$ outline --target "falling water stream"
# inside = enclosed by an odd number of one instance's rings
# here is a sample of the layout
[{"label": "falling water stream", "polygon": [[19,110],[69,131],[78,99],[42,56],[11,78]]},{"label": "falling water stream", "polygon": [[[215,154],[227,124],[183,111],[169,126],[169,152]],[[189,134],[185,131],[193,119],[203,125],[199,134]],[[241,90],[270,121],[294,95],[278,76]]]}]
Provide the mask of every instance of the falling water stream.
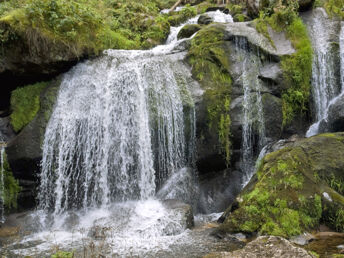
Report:
[{"label": "falling water stream", "polygon": [[[197,194],[196,176],[194,167],[195,125],[195,114],[193,98],[189,90],[190,84],[198,84],[192,78],[190,69],[183,61],[186,54],[182,44],[189,39],[177,40],[177,34],[184,24],[172,29],[166,44],[147,51],[131,50],[107,50],[102,57],[80,63],[67,73],[63,77],[54,110],[46,129],[43,150],[41,181],[38,198],[39,204],[38,210],[25,218],[26,230],[32,232],[19,242],[7,247],[13,255],[45,255],[57,249],[70,250],[88,250],[88,252],[117,257],[137,256],[141,257],[173,257],[177,254],[204,254],[220,242],[202,234],[187,229],[187,221],[181,207],[174,209],[161,200],[168,199],[178,199],[192,204]],[[219,11],[207,13],[217,22],[232,22],[232,17]],[[185,23],[197,23],[198,16],[196,16]],[[206,221],[208,216],[201,216],[199,220]],[[220,215],[212,215],[208,218],[215,218]]]},{"label": "falling water stream", "polygon": [[[250,52],[247,44],[247,40],[243,38],[238,38],[236,41],[236,51],[237,51],[242,63],[242,74],[241,76],[243,88],[243,103],[242,140],[241,169],[244,173],[242,185],[246,185],[254,174],[256,158],[260,151],[266,144],[265,129],[263,106],[261,92],[261,84],[258,76],[261,65],[260,56]],[[254,149],[255,145],[258,149]]]},{"label": "falling water stream", "polygon": [[[310,32],[309,33],[312,40],[314,55],[312,69],[312,93],[315,118],[316,122],[310,127],[306,134],[307,137],[315,135],[319,133],[319,127],[322,120],[326,120],[329,107],[335,98],[341,92],[336,79],[335,71],[336,63],[335,59],[336,57],[333,53],[333,46],[331,38],[331,33],[328,32],[331,25],[326,24],[327,20],[320,17],[315,16],[312,21],[311,25],[309,27]],[[341,64],[343,68],[343,46],[340,47],[341,57]],[[342,28],[340,39],[340,45],[343,45],[343,30]],[[325,12],[322,8],[317,11]],[[343,89],[343,81],[341,81],[342,87]]]},{"label": "falling water stream", "polygon": [[5,146],[2,141],[2,138],[0,134],[0,137],[0,176],[0,224],[4,223],[5,222],[4,209],[4,189],[5,191],[4,184],[4,172],[5,174],[4,167],[4,162]]}]

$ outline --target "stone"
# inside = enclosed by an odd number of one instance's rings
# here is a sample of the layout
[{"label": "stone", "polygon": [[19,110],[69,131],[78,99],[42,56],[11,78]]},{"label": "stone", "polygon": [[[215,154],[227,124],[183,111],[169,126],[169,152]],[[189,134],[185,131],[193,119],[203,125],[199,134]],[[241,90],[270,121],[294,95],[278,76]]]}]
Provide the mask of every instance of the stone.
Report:
[{"label": "stone", "polygon": [[308,233],[305,233],[301,234],[301,235],[290,238],[290,242],[291,242],[298,245],[302,246],[307,245],[310,241],[314,239],[314,236],[312,234]]},{"label": "stone", "polygon": [[191,206],[178,200],[172,199],[168,199],[170,200],[164,200],[163,203],[164,207],[175,212],[177,217],[181,216],[181,221],[178,222],[183,225],[185,229],[186,228],[191,229],[194,225],[194,220],[192,208]]},{"label": "stone", "polygon": [[314,256],[310,255],[305,249],[298,247],[293,246],[289,241],[283,238],[274,236],[261,236],[249,243],[242,249],[237,250],[232,252],[219,252],[210,254],[205,256],[204,258],[240,258],[244,257],[255,258],[267,257],[272,258],[280,258],[278,257],[289,258],[298,257],[313,258]]},{"label": "stone", "polygon": [[344,131],[344,94],[339,95],[330,106],[328,111],[327,126],[328,130],[327,131],[333,132],[337,132]]},{"label": "stone", "polygon": [[279,98],[269,93],[266,93],[262,95],[263,110],[265,127],[265,134],[267,138],[274,139],[279,139],[282,133],[283,114],[282,113],[282,100]]},{"label": "stone", "polygon": [[213,22],[212,18],[206,14],[202,14],[202,16],[201,14],[197,22],[197,23],[203,25],[207,25]]},{"label": "stone", "polygon": [[45,129],[53,109],[54,104],[56,100],[58,91],[59,90],[60,80],[56,79],[43,91],[40,97],[40,109],[34,119],[13,139],[7,144],[6,150],[7,158],[15,178],[29,180],[36,180],[37,174],[40,170],[40,163],[42,155],[42,151],[41,147],[44,139]]},{"label": "stone", "polygon": [[[220,231],[231,232],[260,232],[266,234],[271,233],[291,237],[319,227],[321,221],[332,229],[340,232],[344,231],[344,221],[340,214],[344,209],[344,190],[337,185],[344,181],[344,160],[337,158],[344,155],[344,133],[327,133],[300,140],[291,141],[284,148],[266,155],[261,162],[257,172],[257,176],[253,177],[247,187],[245,187],[241,194],[242,199],[239,203],[239,207],[226,217],[224,223],[219,227]],[[289,217],[277,216],[271,212],[275,209],[280,210],[294,215]],[[303,226],[305,222],[312,221],[312,228]],[[286,208],[281,208],[276,202],[284,201]],[[260,211],[260,206],[264,204],[264,209]],[[269,199],[263,197],[268,193]]]},{"label": "stone", "polygon": [[197,24],[187,24],[180,30],[177,36],[178,39],[188,38],[192,36],[195,33],[201,29],[201,26]]}]

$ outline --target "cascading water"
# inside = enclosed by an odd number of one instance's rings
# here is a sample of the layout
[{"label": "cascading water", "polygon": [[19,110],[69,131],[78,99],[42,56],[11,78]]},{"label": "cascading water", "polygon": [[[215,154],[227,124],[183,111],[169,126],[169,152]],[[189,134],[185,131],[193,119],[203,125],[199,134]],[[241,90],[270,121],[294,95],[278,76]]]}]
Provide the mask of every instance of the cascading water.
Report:
[{"label": "cascading water", "polygon": [[0,224],[5,222],[4,209],[4,193],[5,189],[4,182],[4,172],[5,174],[4,167],[4,162],[5,146],[2,141],[2,138],[0,134],[0,163],[1,161],[0,168]]},{"label": "cascading water", "polygon": [[[308,27],[313,46],[314,55],[312,69],[312,93],[314,110],[316,122],[310,127],[306,134],[307,138],[318,133],[321,120],[326,119],[327,111],[332,99],[338,95],[339,89],[335,73],[336,62],[335,60],[336,56],[332,54],[333,48],[331,36],[333,36],[329,32],[329,25],[327,24],[327,20],[322,17],[323,16],[328,17],[323,9],[317,9],[316,15],[312,19],[311,23]],[[323,12],[322,16],[321,17],[319,12]]]},{"label": "cascading water", "polygon": [[[50,250],[55,245],[60,245],[65,248],[85,248],[85,240],[103,239],[100,244],[105,250],[106,255],[149,257],[164,256],[175,256],[176,249],[185,254],[184,248],[194,248],[199,253],[199,245],[193,241],[205,241],[202,235],[195,239],[190,238],[186,229],[182,208],[170,208],[154,198],[196,199],[195,172],[193,168],[195,151],[195,113],[193,99],[188,89],[191,83],[198,84],[192,78],[190,68],[184,64],[185,53],[182,43],[188,39],[176,40],[180,27],[171,29],[168,44],[146,51],[107,50],[102,58],[80,63],[64,76],[54,110],[46,130],[43,151],[41,182],[39,194],[39,210],[30,216],[25,224],[31,226],[30,230],[37,233],[29,236],[22,240],[23,249],[14,248],[13,253],[23,255]],[[232,22],[231,16],[217,11],[208,13],[215,21]],[[199,17],[195,17],[186,23],[196,23]],[[167,249],[174,245],[173,254]]]},{"label": "cascading water", "polygon": [[63,78],[57,103],[46,131],[43,147],[43,154],[41,184],[39,198],[41,210],[53,210],[56,215],[71,209],[105,206],[113,202],[144,199],[154,196],[157,184],[162,185],[174,172],[187,165],[186,141],[184,131],[183,92],[189,100],[192,108],[192,98],[188,96],[186,85],[189,73],[188,68],[181,62],[183,55],[166,56],[156,55],[152,52],[142,51],[122,51],[108,50],[106,57],[93,61],[89,61],[77,66]]},{"label": "cascading water", "polygon": [[[242,145],[241,164],[241,169],[244,173],[243,181],[243,185],[247,184],[253,175],[255,167],[255,158],[266,144],[265,129],[263,106],[261,92],[261,84],[258,76],[261,63],[259,55],[251,53],[247,45],[247,41],[243,38],[238,38],[235,43],[236,45],[236,49],[242,61],[242,78],[243,92],[243,101],[242,105],[243,111]],[[253,146],[258,146],[256,151]]]}]

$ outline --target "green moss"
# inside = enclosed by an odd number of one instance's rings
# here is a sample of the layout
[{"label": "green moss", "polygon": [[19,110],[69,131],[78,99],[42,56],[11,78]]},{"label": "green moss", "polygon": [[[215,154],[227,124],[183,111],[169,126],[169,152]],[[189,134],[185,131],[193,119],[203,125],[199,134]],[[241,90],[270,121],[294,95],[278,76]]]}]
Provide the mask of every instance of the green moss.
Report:
[{"label": "green moss", "polygon": [[51,255],[51,258],[71,258],[75,257],[74,252],[59,251],[57,252],[56,253]]},{"label": "green moss", "polygon": [[4,188],[0,189],[0,193],[4,203],[5,209],[9,210],[17,207],[17,200],[18,194],[21,189],[17,180],[13,177],[11,169],[7,161],[7,159],[5,155],[3,156],[5,157],[1,157],[4,161],[2,169],[0,172],[1,173],[4,180]]},{"label": "green moss", "polygon": [[325,4],[321,5],[325,7],[325,9],[330,16],[331,17],[336,17],[342,20],[344,20],[344,2],[341,0],[326,0],[328,1],[324,1],[324,3]]},{"label": "green moss", "polygon": [[176,26],[186,21],[191,18],[197,14],[197,9],[193,7],[191,7],[187,5],[187,6],[180,11],[178,12],[172,12],[170,16],[168,17],[168,21],[172,26]]},{"label": "green moss", "polygon": [[282,93],[282,101],[283,125],[285,126],[291,123],[295,117],[305,115],[308,110],[309,104],[310,86],[310,82],[312,71],[312,57],[313,53],[311,44],[306,27],[303,23],[301,19],[297,14],[298,5],[296,1],[288,1],[286,5],[281,5],[276,2],[271,3],[271,6],[260,13],[260,17],[254,21],[257,31],[264,35],[270,42],[274,46],[273,42],[268,32],[268,26],[271,26],[274,30],[279,32],[284,31],[287,37],[291,42],[296,52],[291,55],[283,56],[281,62],[281,67],[283,71],[284,83],[285,89]]},{"label": "green moss", "polygon": [[[257,173],[257,182],[254,187],[246,190],[242,193],[240,207],[231,214],[219,230],[234,232],[242,231],[247,232],[259,232],[263,234],[268,234],[289,237],[318,227],[321,222],[338,231],[344,231],[344,197],[336,191],[341,189],[341,183],[344,177],[342,172],[344,163],[336,157],[344,155],[344,133],[325,134],[310,138],[294,143],[294,147],[288,147],[266,155],[259,167]],[[328,193],[332,201],[322,198],[324,192]]]},{"label": "green moss", "polygon": [[208,120],[209,130],[213,129],[217,132],[220,145],[219,148],[220,152],[224,155],[226,162],[229,163],[231,154],[230,127],[231,122],[229,113],[231,97],[230,97],[232,81],[229,72],[229,60],[227,59],[228,53],[226,53],[223,39],[224,33],[224,28],[220,25],[209,25],[200,30],[192,40],[188,55],[188,60],[192,68],[192,72],[195,78],[199,81],[206,91],[205,94],[205,101],[208,113]]},{"label": "green moss", "polygon": [[30,122],[34,118],[38,111],[40,107],[40,94],[45,87],[47,86],[47,82],[40,82],[42,83],[37,83],[33,85],[29,85],[12,91],[11,96],[11,108],[12,112],[10,116],[12,125],[14,130],[18,132]]}]

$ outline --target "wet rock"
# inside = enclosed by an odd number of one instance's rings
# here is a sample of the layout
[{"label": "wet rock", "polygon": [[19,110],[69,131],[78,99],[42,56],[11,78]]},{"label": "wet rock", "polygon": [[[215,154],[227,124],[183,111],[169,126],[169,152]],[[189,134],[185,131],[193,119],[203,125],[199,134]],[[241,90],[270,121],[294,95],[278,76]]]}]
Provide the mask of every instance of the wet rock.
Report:
[{"label": "wet rock", "polygon": [[0,238],[3,238],[15,236],[19,234],[20,228],[18,227],[0,227]]},{"label": "wet rock", "polygon": [[213,22],[212,18],[206,14],[202,14],[202,16],[201,14],[197,22],[197,23],[203,25],[207,25]]},{"label": "wet rock", "polygon": [[290,238],[290,242],[294,243],[295,244],[303,246],[308,244],[310,241],[314,239],[314,236],[312,234],[308,233],[303,233],[305,234],[301,234],[301,235]]},{"label": "wet rock", "polygon": [[280,237],[270,236],[262,236],[249,243],[242,249],[232,252],[225,252],[213,253],[206,256],[203,258],[240,258],[244,257],[257,258],[263,257],[276,258],[281,257],[286,258],[299,257],[312,258],[313,256],[309,254],[306,250],[302,249],[303,248],[293,246],[289,241],[285,239]]},{"label": "wet rock", "polygon": [[163,202],[163,205],[168,209],[172,211],[174,211],[176,216],[181,218],[182,219],[178,222],[181,224],[186,228],[192,228],[194,225],[194,220],[192,208],[191,206],[182,202],[178,200],[172,199],[168,200],[164,200]]},{"label": "wet rock", "polygon": [[272,95],[268,93],[266,93],[262,95],[262,100],[264,117],[265,129],[265,134],[267,138],[276,139],[280,138],[282,131],[283,116],[282,111],[282,100],[279,98]]},{"label": "wet rock", "polygon": [[180,30],[177,36],[178,39],[187,38],[191,37],[192,35],[201,29],[201,26],[197,24],[187,24]]},{"label": "wet rock", "polygon": [[7,144],[6,152],[8,161],[15,177],[19,179],[31,180],[35,180],[37,174],[40,170],[40,162],[42,155],[42,151],[41,147],[44,139],[45,129],[51,115],[58,91],[60,83],[60,80],[55,80],[43,91],[40,97],[40,109],[34,119],[13,139]]},{"label": "wet rock", "polygon": [[328,128],[330,132],[337,132],[344,131],[344,94],[341,94],[329,108],[328,114],[327,125]]},{"label": "wet rock", "polygon": [[[308,231],[309,227],[303,226],[305,222],[311,221],[314,229],[318,227],[321,221],[334,230],[343,231],[344,220],[340,215],[344,208],[344,191],[332,182],[343,182],[344,159],[337,159],[344,154],[344,133],[329,133],[291,142],[287,147],[266,155],[262,161],[257,172],[258,177],[253,177],[250,183],[251,188],[245,188],[241,194],[242,200],[239,204],[239,208],[229,215],[218,229],[227,232],[260,232],[266,234],[273,233],[290,237]],[[290,217],[275,216],[274,208],[283,213],[294,214]],[[285,203],[285,208],[279,207],[279,202]],[[263,211],[256,207],[265,207]],[[268,200],[263,196],[269,196]]]}]

